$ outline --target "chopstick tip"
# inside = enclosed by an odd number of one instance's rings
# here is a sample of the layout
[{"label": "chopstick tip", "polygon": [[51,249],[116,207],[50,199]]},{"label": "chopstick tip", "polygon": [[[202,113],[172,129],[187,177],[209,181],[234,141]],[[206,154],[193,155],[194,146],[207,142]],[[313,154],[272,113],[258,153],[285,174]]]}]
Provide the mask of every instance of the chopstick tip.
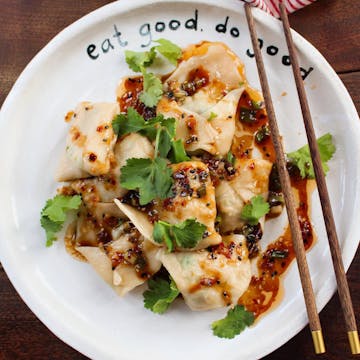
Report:
[{"label": "chopstick tip", "polygon": [[314,348],[316,354],[321,354],[326,352],[325,347],[324,341],[323,339],[322,330],[313,330],[315,331],[311,331],[313,340]]},{"label": "chopstick tip", "polygon": [[358,331],[357,330],[355,331],[349,331],[348,333],[348,337],[350,345],[351,351],[353,355],[360,354],[360,344],[359,340]]}]

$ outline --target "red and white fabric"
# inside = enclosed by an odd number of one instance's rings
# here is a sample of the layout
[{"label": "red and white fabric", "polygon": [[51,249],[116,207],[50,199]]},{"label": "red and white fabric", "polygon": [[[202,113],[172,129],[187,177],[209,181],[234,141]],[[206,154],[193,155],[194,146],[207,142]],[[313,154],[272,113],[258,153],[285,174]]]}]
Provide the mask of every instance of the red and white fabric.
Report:
[{"label": "red and white fabric", "polygon": [[243,0],[246,2],[267,12],[276,17],[280,17],[279,4],[280,3],[282,2],[285,6],[288,13],[291,13],[304,7],[316,1],[317,0]]}]

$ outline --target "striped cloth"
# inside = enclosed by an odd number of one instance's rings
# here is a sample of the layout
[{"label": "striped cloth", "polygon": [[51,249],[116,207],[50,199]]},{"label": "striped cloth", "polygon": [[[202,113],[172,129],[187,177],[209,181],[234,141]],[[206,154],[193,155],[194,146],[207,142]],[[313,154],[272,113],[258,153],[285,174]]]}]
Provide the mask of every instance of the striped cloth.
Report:
[{"label": "striped cloth", "polygon": [[291,13],[304,7],[316,1],[317,0],[244,0],[244,1],[249,3],[256,7],[257,7],[267,12],[276,17],[280,17],[279,4],[281,2],[283,2],[285,6],[288,13]]}]

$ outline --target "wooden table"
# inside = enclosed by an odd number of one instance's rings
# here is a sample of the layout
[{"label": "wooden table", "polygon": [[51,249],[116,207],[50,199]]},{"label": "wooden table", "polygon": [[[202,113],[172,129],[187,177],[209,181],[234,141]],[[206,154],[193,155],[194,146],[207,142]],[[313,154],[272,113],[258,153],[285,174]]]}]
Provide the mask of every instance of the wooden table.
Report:
[{"label": "wooden table", "polygon": [[[68,1],[36,0],[0,0],[0,105],[2,104],[15,81],[25,66],[40,49],[54,36],[65,27],[89,12],[109,2],[105,0]],[[351,95],[358,111],[360,110],[360,30],[359,21],[360,17],[359,4],[351,0],[320,0],[314,4],[305,8],[290,16],[291,26],[310,41],[325,57],[338,73]],[[19,359],[62,359],[60,360],[86,358],[65,344],[49,331],[35,316],[23,302],[9,281],[0,264],[0,359],[8,360]],[[314,356],[311,336],[307,327],[286,344],[266,358],[267,360],[296,359],[346,359],[351,358],[338,298],[336,294],[320,314],[328,352],[321,356]],[[359,250],[348,272],[348,278],[354,303],[355,313],[360,314],[360,255]]]}]

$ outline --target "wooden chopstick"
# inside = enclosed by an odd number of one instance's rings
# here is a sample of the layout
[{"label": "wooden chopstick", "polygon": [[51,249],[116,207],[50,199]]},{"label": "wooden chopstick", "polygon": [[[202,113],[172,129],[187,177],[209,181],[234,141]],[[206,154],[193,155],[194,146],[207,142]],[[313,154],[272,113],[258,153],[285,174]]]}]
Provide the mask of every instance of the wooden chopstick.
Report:
[{"label": "wooden chopstick", "polygon": [[276,155],[276,161],[288,216],[291,232],[293,244],[300,276],[305,301],[309,322],[314,344],[316,354],[325,353],[325,348],[323,340],[321,326],[316,306],[315,298],[311,282],[310,274],[306,258],[306,253],[297,214],[295,202],[291,186],[289,175],[287,171],[285,158],[272,101],[268,83],[257,37],[253,15],[249,4],[245,4],[245,11],[254,51],[260,81],[268,117],[271,136],[273,142]]},{"label": "wooden chopstick", "polygon": [[329,195],[327,188],[319,151],[313,126],[312,120],[308,103],[301,74],[298,60],[290,29],[287,13],[284,5],[280,2],[280,9],[282,22],[288,48],[299,99],[300,103],[314,170],[318,190],[331,253],[334,268],[337,282],[340,301],[346,325],[351,350],[352,354],[360,354],[360,347],[356,321],[351,298],[348,284],[344,268],[332,210]]}]

